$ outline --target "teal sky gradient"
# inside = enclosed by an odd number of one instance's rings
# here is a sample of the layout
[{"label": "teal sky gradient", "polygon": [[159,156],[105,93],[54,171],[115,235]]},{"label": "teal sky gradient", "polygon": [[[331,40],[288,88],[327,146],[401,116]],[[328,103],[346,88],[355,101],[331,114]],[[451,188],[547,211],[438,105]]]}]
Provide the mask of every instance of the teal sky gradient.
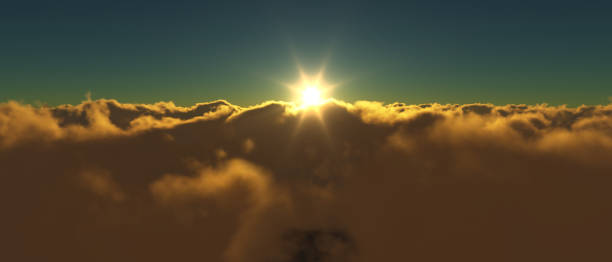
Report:
[{"label": "teal sky gradient", "polygon": [[269,100],[289,100],[293,95],[278,82],[294,82],[298,80],[297,61],[309,72],[315,73],[326,60],[326,81],[343,84],[334,90],[333,97],[346,101],[367,100],[413,103],[548,103],[554,105],[607,104],[612,93],[612,15],[612,4],[607,1],[473,1],[403,1],[399,2],[363,1],[296,2],[290,1],[251,1],[237,2],[187,1],[175,2],[141,1],[28,1],[5,3],[0,9],[0,101],[15,100],[27,103],[61,104],[81,102],[89,91],[94,98],[113,98],[123,102],[146,103],[170,100],[182,106],[217,99],[226,99],[235,104],[250,105]]}]

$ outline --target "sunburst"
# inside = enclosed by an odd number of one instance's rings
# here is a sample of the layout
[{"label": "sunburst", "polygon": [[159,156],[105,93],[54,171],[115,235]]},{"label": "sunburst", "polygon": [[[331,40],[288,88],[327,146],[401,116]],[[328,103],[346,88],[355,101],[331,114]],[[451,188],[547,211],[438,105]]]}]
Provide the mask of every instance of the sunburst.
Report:
[{"label": "sunburst", "polygon": [[287,85],[293,92],[294,96],[293,101],[302,109],[317,107],[327,102],[331,98],[330,93],[337,86],[335,85],[327,83],[324,79],[324,67],[316,74],[312,75],[306,74],[299,65],[298,67],[300,75],[300,79],[295,83]]}]

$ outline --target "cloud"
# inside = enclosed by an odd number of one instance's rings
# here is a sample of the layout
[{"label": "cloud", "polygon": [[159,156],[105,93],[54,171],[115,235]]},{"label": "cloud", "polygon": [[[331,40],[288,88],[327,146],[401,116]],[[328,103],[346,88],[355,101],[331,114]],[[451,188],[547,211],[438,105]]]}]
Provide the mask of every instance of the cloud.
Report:
[{"label": "cloud", "polygon": [[92,170],[85,170],[81,175],[81,180],[84,186],[92,192],[102,197],[106,197],[114,201],[119,202],[125,200],[125,195],[119,188],[113,180],[108,172]]},{"label": "cloud", "polygon": [[318,108],[303,110],[289,103],[272,101],[245,108],[221,100],[182,108],[168,101],[154,104],[125,104],[112,100],[89,100],[74,106],[34,107],[13,102],[0,104],[0,170],[3,214],[0,229],[9,242],[5,256],[14,260],[81,261],[85,260],[210,261],[435,261],[461,259],[478,261],[507,260],[599,261],[612,259],[607,251],[612,231],[609,201],[612,197],[612,106],[553,107],[545,105],[410,105],[360,101],[352,104],[333,100]]}]

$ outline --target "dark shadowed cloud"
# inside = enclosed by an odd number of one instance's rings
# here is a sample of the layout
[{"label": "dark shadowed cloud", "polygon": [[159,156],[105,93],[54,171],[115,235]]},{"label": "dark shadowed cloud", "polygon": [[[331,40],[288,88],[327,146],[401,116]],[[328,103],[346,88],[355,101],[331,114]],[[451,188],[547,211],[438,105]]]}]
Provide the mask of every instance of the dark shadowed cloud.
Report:
[{"label": "dark shadowed cloud", "polygon": [[483,261],[606,261],[612,259],[608,251],[612,233],[612,190],[612,106],[585,106],[576,108],[516,105],[498,106],[483,104],[457,105],[426,104],[422,105],[390,104],[362,101],[351,104],[333,100],[316,109],[300,109],[287,102],[270,102],[246,108],[219,101],[178,108],[173,103],[123,104],[113,100],[95,100],[74,106],[34,107],[12,102],[0,104],[1,231],[6,244],[2,255],[12,261],[232,261],[437,261],[460,260]]}]

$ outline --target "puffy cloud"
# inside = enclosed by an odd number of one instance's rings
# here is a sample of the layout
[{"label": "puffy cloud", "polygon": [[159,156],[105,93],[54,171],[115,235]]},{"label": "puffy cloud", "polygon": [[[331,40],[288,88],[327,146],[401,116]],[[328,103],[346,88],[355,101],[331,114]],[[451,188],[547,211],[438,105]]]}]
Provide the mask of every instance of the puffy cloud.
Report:
[{"label": "puffy cloud", "polygon": [[162,202],[166,203],[185,198],[196,198],[200,197],[205,198],[220,194],[219,191],[226,191],[235,186],[242,185],[252,194],[249,198],[254,205],[258,205],[266,203],[270,201],[268,176],[257,167],[243,160],[235,159],[223,164],[225,165],[218,170],[207,168],[201,170],[198,177],[191,177],[171,175],[166,175],[151,185],[152,194]]},{"label": "puffy cloud", "polygon": [[123,201],[125,197],[124,193],[123,193],[112,179],[112,178],[108,172],[92,170],[87,170],[81,173],[81,178],[83,185],[94,193],[102,197],[106,197],[112,200],[118,202]]},{"label": "puffy cloud", "polygon": [[3,214],[0,225],[4,236],[11,239],[4,256],[17,260],[72,261],[93,260],[206,261],[434,261],[460,259],[480,261],[503,260],[604,261],[612,258],[607,250],[612,233],[610,201],[612,194],[612,106],[553,107],[545,105],[417,105],[330,101],[318,108],[301,109],[290,103],[272,101],[244,109],[221,100],[182,108],[166,101],[151,105],[123,104],[113,100],[95,100],[74,106],[34,107],[13,102],[0,104],[0,167]]},{"label": "puffy cloud", "polygon": [[0,147],[7,147],[30,140],[54,140],[61,136],[61,130],[58,126],[55,119],[51,115],[49,111],[45,110],[36,109],[30,106],[23,106],[15,102],[10,102],[5,104],[0,104]]}]

